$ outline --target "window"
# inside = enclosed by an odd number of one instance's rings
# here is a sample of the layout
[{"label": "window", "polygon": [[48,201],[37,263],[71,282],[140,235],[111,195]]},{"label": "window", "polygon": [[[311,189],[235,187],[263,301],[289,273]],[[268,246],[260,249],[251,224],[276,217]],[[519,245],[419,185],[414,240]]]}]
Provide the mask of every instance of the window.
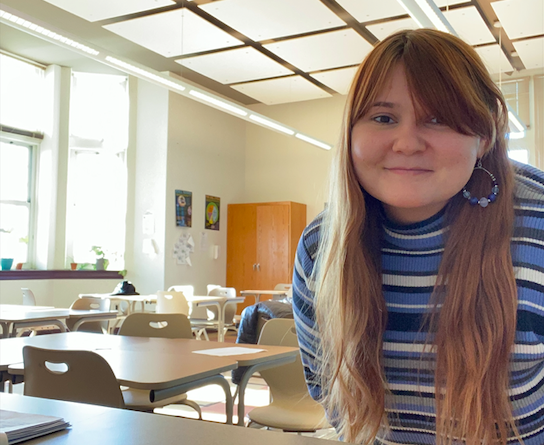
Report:
[{"label": "window", "polygon": [[109,270],[124,270],[127,185],[127,171],[125,157],[128,141],[128,80],[126,76],[80,73],[74,73],[72,77],[72,87],[70,111],[70,147],[66,244],[68,261],[80,263],[95,263],[96,257],[91,250],[94,245],[100,247],[109,261]]},{"label": "window", "polygon": [[33,198],[32,194],[33,186],[33,146],[31,145],[6,139],[0,139],[0,254],[2,258],[12,258],[15,263],[24,263],[29,261],[29,241],[32,237],[31,224],[33,220]]}]

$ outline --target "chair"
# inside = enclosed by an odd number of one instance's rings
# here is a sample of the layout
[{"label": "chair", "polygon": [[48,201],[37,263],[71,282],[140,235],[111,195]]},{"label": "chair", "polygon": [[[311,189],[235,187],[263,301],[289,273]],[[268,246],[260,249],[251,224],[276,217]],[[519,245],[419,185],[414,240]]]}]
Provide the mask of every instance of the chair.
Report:
[{"label": "chair", "polygon": [[279,283],[275,286],[274,290],[277,290],[286,291],[286,296],[279,299],[287,298],[288,299],[292,298],[292,284],[280,283]]},{"label": "chair", "polygon": [[[236,332],[238,331],[234,322],[234,318],[236,313],[236,304],[225,304],[224,331],[225,334],[229,329]],[[231,287],[232,288],[223,287],[212,285],[208,285],[208,296],[224,296],[228,298],[236,298],[236,289]],[[207,309],[210,314],[209,320],[217,323],[218,317],[218,307],[211,306]]]},{"label": "chair", "polygon": [[[207,319],[208,315],[207,314],[206,308],[197,306],[189,302],[189,317],[196,320],[197,319],[201,320],[203,319]],[[191,285],[177,285],[168,287],[168,292],[173,291],[182,292],[189,301],[194,294],[194,287]]]},{"label": "chair", "polygon": [[193,335],[190,323],[186,315],[179,313],[141,313],[137,312],[130,315],[126,318],[120,328],[118,335],[141,337],[179,338],[193,339]]},{"label": "chair", "polygon": [[[70,309],[79,310],[92,310],[109,311],[112,302],[108,299],[103,299],[95,297],[86,297],[84,298],[79,298],[74,301],[70,307]],[[85,321],[77,330],[79,331],[101,333],[106,334],[108,333],[109,323],[108,321]],[[66,320],[66,324],[69,330],[73,332],[75,324],[82,319],[78,319],[70,318]]]},{"label": "chair", "polygon": [[[204,335],[205,339],[209,340],[205,327],[201,325],[201,320],[192,320],[190,317],[191,309],[183,291],[176,291],[171,290],[167,291],[157,291],[157,296],[156,313],[180,313],[186,315],[189,319],[192,329],[196,339],[200,340],[202,335]],[[172,286],[180,288],[185,286]],[[187,287],[192,289],[192,285]]]},{"label": "chair", "polygon": [[34,295],[32,291],[28,288],[21,288],[23,295],[23,305],[28,306],[36,306],[36,300]]},{"label": "chair", "polygon": [[[295,362],[270,369],[260,370],[260,374],[270,388],[271,402],[268,406],[255,408],[248,413],[250,424],[255,423],[271,428],[276,428],[291,432],[313,432],[319,429],[331,427],[326,420],[324,408],[311,398],[307,388],[302,363],[299,355]],[[274,318],[268,321],[263,327],[258,343],[264,345],[272,345],[298,347],[297,336],[293,319]]]},{"label": "chair", "polygon": [[[186,315],[181,313],[133,313],[126,318],[120,328],[118,335],[141,337],[182,338],[193,339],[192,329],[189,321]],[[156,408],[161,408],[168,405],[181,403],[190,407],[197,411],[200,421],[202,418],[202,414],[200,406],[195,402],[187,399],[187,393],[179,394],[157,402],[151,402],[149,396],[149,391],[123,387],[122,390],[125,403],[128,408],[144,411],[151,411]]]},{"label": "chair", "polygon": [[[91,351],[74,351],[42,349],[31,346],[23,346],[23,356],[25,371],[24,395],[53,399],[87,403],[119,408],[125,408],[123,396],[116,378],[107,361],[99,355]],[[59,370],[59,364],[65,364],[63,370]]]}]

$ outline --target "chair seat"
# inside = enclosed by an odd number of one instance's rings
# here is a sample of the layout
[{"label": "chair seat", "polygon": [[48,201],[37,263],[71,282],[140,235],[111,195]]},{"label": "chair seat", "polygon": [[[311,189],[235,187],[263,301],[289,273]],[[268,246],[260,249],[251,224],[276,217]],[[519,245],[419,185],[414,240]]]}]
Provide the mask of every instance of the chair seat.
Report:
[{"label": "chair seat", "polygon": [[326,418],[324,408],[311,399],[307,400],[290,401],[284,400],[280,402],[273,402],[269,405],[252,409],[248,414],[251,421],[268,427],[281,429],[285,431],[308,432],[312,432],[324,428],[331,427]]},{"label": "chair seat", "polygon": [[187,394],[181,394],[161,400],[157,402],[150,402],[150,392],[147,390],[136,389],[132,388],[122,387],[122,394],[126,407],[130,409],[152,410],[155,408],[161,408],[167,405],[179,403],[185,401],[187,398]]}]

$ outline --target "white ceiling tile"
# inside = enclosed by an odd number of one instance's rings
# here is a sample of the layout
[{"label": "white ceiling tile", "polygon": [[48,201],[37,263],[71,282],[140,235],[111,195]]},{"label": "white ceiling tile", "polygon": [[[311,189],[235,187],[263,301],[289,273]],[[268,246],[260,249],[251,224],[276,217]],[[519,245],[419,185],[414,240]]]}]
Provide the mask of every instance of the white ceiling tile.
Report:
[{"label": "white ceiling tile", "polygon": [[491,4],[504,30],[510,39],[515,39],[544,34],[544,0],[503,0],[492,2]]},{"label": "white ceiling tile", "polygon": [[513,42],[514,47],[522,61],[526,69],[540,68],[544,67],[544,37],[538,37],[516,42]]},{"label": "white ceiling tile", "polygon": [[327,97],[331,97],[330,94],[300,76],[291,76],[282,78],[266,80],[244,84],[232,85],[231,87],[265,104],[270,105],[308,100]]},{"label": "white ceiling tile", "polygon": [[347,25],[319,0],[222,0],[200,6],[201,9],[255,41],[259,41],[337,27]]},{"label": "white ceiling tile", "polygon": [[495,39],[475,6],[468,6],[470,7],[454,9],[444,13],[444,15],[457,33],[462,39],[471,45],[478,45],[495,42]]},{"label": "white ceiling tile", "polygon": [[337,3],[341,6],[351,15],[360,22],[366,22],[386,18],[397,16],[406,15],[406,11],[397,0],[382,0],[378,1],[374,0],[337,0]]},{"label": "white ceiling tile", "polygon": [[244,43],[196,15],[191,11],[184,8],[130,20],[107,25],[103,27],[140,45],[166,57],[172,57],[204,51],[236,46]]},{"label": "white ceiling tile", "polygon": [[378,24],[372,25],[368,25],[367,29],[380,40],[384,39],[388,36],[398,31],[403,30],[410,29],[410,30],[419,28],[416,22],[411,18],[404,18],[406,19],[393,20]]},{"label": "white ceiling tile", "polygon": [[175,4],[175,1],[167,0],[94,0],[90,1],[58,0],[45,0],[45,1],[80,17],[92,22],[125,15],[158,8]]},{"label": "white ceiling tile", "polygon": [[311,74],[310,75],[325,85],[343,95],[346,95],[348,92],[355,75],[357,71],[357,67],[350,67],[346,68]]},{"label": "white ceiling tile", "polygon": [[506,57],[504,53],[500,48],[498,44],[488,45],[489,46],[475,48],[476,51],[480,56],[483,60],[490,74],[493,74],[501,72],[515,71]]},{"label": "white ceiling tile", "polygon": [[190,69],[224,84],[240,82],[287,75],[293,72],[251,47],[242,48],[178,60],[175,61]]},{"label": "white ceiling tile", "polygon": [[343,67],[360,63],[366,55],[372,49],[372,45],[352,29],[348,29],[319,34],[311,36],[292,39],[264,45],[264,47],[300,69],[304,71],[313,71],[331,68]]}]

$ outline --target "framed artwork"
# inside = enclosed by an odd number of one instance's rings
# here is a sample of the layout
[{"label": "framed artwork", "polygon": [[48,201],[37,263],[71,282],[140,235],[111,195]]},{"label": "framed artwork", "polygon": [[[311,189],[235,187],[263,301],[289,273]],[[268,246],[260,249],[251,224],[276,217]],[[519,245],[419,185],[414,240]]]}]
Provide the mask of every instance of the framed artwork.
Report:
[{"label": "framed artwork", "polygon": [[220,198],[212,196],[206,195],[205,200],[205,229],[215,230],[219,230],[220,226]]},{"label": "framed artwork", "polygon": [[176,212],[176,226],[185,227],[192,227],[192,192],[188,191],[179,190],[175,190]]}]

